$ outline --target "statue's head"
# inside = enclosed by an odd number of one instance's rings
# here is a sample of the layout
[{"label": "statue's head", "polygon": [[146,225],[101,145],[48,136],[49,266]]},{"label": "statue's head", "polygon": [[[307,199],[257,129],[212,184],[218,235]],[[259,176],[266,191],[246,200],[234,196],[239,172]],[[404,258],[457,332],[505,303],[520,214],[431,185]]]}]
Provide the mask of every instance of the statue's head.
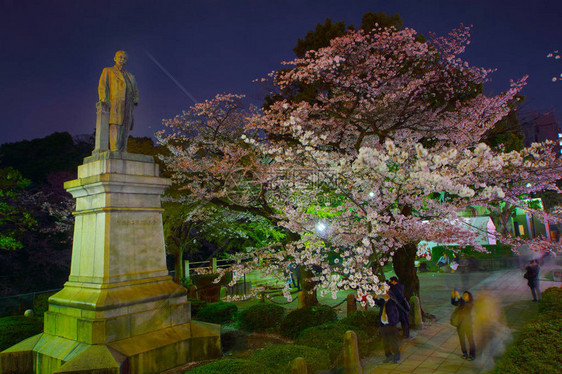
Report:
[{"label": "statue's head", "polygon": [[125,66],[128,60],[128,56],[126,52],[122,50],[120,50],[115,53],[115,55],[114,60],[117,66],[121,67]]}]

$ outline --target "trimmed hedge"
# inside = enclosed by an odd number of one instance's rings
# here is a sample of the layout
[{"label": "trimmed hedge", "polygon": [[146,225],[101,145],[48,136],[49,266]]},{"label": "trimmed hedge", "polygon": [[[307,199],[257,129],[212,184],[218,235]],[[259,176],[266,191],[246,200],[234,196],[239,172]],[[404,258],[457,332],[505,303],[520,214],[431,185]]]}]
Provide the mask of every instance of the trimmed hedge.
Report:
[{"label": "trimmed hedge", "polygon": [[48,309],[48,298],[56,293],[57,292],[50,292],[48,293],[40,294],[35,297],[33,304],[33,309],[35,316],[43,316],[44,314]]},{"label": "trimmed hedge", "polygon": [[247,374],[269,374],[271,371],[261,364],[253,361],[240,359],[222,359],[224,360],[215,361],[205,365],[200,366],[192,370],[190,370],[186,373],[193,374],[224,374],[228,373]]},{"label": "trimmed hedge", "polygon": [[251,361],[263,364],[269,371],[269,373],[280,374],[287,374],[291,373],[291,364],[294,359],[298,357],[304,358],[307,364],[309,373],[315,373],[319,371],[328,369],[330,365],[330,361],[328,353],[322,350],[306,346],[294,345],[276,345],[269,346],[260,351],[255,352],[250,358]]},{"label": "trimmed hedge", "polygon": [[359,311],[351,314],[337,322],[342,325],[349,326],[351,330],[356,331],[362,331],[371,336],[377,333],[379,329],[379,312],[374,310],[368,310],[364,311]]},{"label": "trimmed hedge", "polygon": [[286,310],[283,307],[269,303],[261,303],[252,306],[239,314],[240,328],[249,332],[262,331],[271,328],[275,328],[279,326]]},{"label": "trimmed hedge", "polygon": [[280,335],[289,338],[294,339],[303,331],[308,328],[328,323],[337,321],[337,314],[332,308],[320,305],[318,306],[298,309],[290,313],[281,321],[280,328]]},{"label": "trimmed hedge", "polygon": [[199,312],[201,310],[207,305],[207,302],[203,300],[196,299],[192,299],[188,298],[187,301],[190,302],[191,306],[191,313],[192,317],[195,317]]},{"label": "trimmed hedge", "polygon": [[[544,291],[541,295],[541,299],[539,305],[539,314],[543,315],[546,314],[551,314],[552,312],[561,313],[562,311],[562,288],[555,287],[551,287]],[[562,318],[562,315],[559,316]]]},{"label": "trimmed hedge", "polygon": [[6,317],[0,318],[0,352],[30,337],[38,334],[43,331],[43,318],[17,316]]},{"label": "trimmed hedge", "polygon": [[504,356],[497,364],[493,372],[497,374],[541,374],[558,372],[562,366],[562,330],[562,289],[554,287],[546,290],[542,293],[539,305],[539,315],[536,321],[530,323],[521,330],[513,344],[509,347]]},{"label": "trimmed hedge", "polygon": [[197,320],[213,323],[220,324],[227,324],[232,322],[238,311],[236,304],[220,301],[218,302],[208,304],[200,310],[197,314]]},{"label": "trimmed hedge", "polygon": [[562,332],[562,318],[552,320],[536,322],[528,324],[525,328],[521,330],[516,341],[512,344],[502,359],[496,366],[495,373],[500,374],[537,374],[554,373],[558,372],[562,366]]},{"label": "trimmed hedge", "polygon": [[509,245],[501,244],[497,244],[493,245],[482,245],[489,253],[485,253],[473,250],[473,246],[467,246],[463,247],[457,246],[435,246],[431,249],[432,255],[431,262],[436,263],[443,253],[447,253],[448,257],[452,260],[455,252],[459,252],[459,251],[468,257],[477,258],[506,257],[514,256],[514,253]]},{"label": "trimmed hedge", "polygon": [[[316,348],[328,352],[331,362],[340,362],[342,358],[344,336],[347,330],[351,330],[355,331],[359,340],[364,340],[368,339],[367,333],[339,323],[329,323],[309,328],[305,330],[299,335],[295,341],[295,344]],[[359,344],[361,356],[364,356],[368,353],[367,344]]]}]

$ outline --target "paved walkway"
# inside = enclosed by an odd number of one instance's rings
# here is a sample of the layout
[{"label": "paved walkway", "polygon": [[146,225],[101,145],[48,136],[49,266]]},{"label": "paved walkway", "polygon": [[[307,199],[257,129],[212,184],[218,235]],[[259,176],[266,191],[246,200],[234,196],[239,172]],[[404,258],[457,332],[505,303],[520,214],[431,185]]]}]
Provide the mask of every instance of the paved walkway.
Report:
[{"label": "paved walkway", "polygon": [[[362,363],[366,373],[373,374],[386,374],[413,373],[417,374],[434,373],[448,374],[452,373],[463,374],[484,373],[494,367],[493,356],[501,356],[503,349],[512,339],[512,334],[516,332],[537,313],[537,303],[531,302],[532,296],[520,269],[515,269],[492,272],[488,277],[482,279],[476,279],[477,284],[472,284],[469,288],[477,300],[487,298],[492,301],[485,305],[497,303],[499,309],[505,311],[503,323],[499,322],[490,328],[480,328],[481,331],[496,331],[495,336],[486,337],[475,328],[475,334],[477,353],[477,361],[468,361],[461,359],[461,351],[456,329],[449,324],[449,318],[454,307],[447,301],[438,306],[426,310],[435,315],[438,320],[426,325],[421,331],[413,331],[414,338],[401,344],[401,361],[397,364],[384,364],[381,356],[368,358]],[[453,284],[461,281],[456,274],[439,274],[438,278],[443,279],[443,288],[451,289]],[[561,283],[541,280],[541,291],[553,286],[560,287]],[[545,274],[556,265],[548,264],[541,268],[541,274]],[[482,311],[480,315],[492,316],[494,308]],[[490,342],[482,350],[478,342],[483,340]],[[462,283],[466,284],[468,280],[464,279]],[[450,292],[445,298],[450,297]],[[502,320],[501,316],[497,319]]]}]

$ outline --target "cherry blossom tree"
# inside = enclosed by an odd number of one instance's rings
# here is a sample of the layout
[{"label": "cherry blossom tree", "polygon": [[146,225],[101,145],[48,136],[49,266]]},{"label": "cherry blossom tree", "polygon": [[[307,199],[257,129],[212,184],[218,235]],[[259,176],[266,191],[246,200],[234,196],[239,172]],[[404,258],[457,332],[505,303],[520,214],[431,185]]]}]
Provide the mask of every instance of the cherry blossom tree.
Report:
[{"label": "cherry blossom tree", "polygon": [[278,219],[264,197],[266,186],[265,181],[270,169],[267,158],[257,153],[251,143],[247,144],[242,137],[247,131],[248,122],[256,112],[255,108],[246,105],[242,95],[218,95],[212,99],[196,105],[175,118],[164,121],[166,129],[156,134],[160,143],[170,151],[160,156],[166,164],[166,169],[172,172],[173,186],[166,195],[164,219],[167,248],[176,258],[175,265],[177,282],[183,272],[181,260],[184,252],[193,254],[202,240],[214,244],[215,250],[210,256],[225,255],[237,249],[242,252],[254,250],[283,239],[285,235],[277,225]]},{"label": "cherry blossom tree", "polygon": [[171,154],[162,157],[171,173],[173,181],[178,187],[179,191],[204,202],[209,202],[232,210],[256,214],[275,221],[274,212],[264,198],[267,176],[272,168],[271,163],[255,146],[256,139],[246,138],[246,134],[252,134],[257,131],[247,129],[251,119],[257,114],[256,108],[246,107],[242,95],[218,95],[214,98],[194,105],[191,109],[172,119],[164,120],[165,129],[155,134],[160,143],[168,148]]},{"label": "cherry blossom tree", "polygon": [[[555,51],[548,53],[546,57],[548,58],[552,58],[556,60],[558,60],[561,58],[560,54],[558,50],[555,50]],[[554,82],[562,80],[562,72],[557,78],[556,76],[552,78],[553,83]]]},{"label": "cherry blossom tree", "polygon": [[[413,29],[378,29],[371,32],[353,31],[331,41],[330,45],[287,63],[290,69],[271,74],[279,89],[314,82],[317,88],[313,101],[278,100],[262,110],[241,111],[234,103],[241,98],[230,95],[217,97],[166,123],[170,127],[159,134],[160,141],[168,146],[173,156],[167,161],[175,171],[175,178],[202,199],[266,217],[292,234],[288,242],[270,246],[256,254],[256,261],[266,274],[284,276],[291,264],[299,264],[314,273],[315,287],[334,296],[338,290],[354,290],[359,300],[367,294],[367,302],[373,304],[373,295],[381,293],[385,287],[382,265],[391,260],[397,275],[406,286],[406,295],[419,294],[419,284],[414,265],[415,257],[430,254],[418,245],[421,240],[476,246],[476,234],[457,219],[458,212],[470,205],[488,205],[506,201],[519,206],[519,195],[547,189],[558,191],[554,183],[560,176],[560,164],[551,152],[552,144],[533,144],[531,148],[510,152],[494,151],[482,142],[483,135],[510,112],[510,105],[525,83],[526,77],[512,82],[508,90],[496,96],[485,96],[481,88],[493,70],[471,66],[459,57],[469,43],[469,28],[462,26],[445,37],[431,36],[427,41],[421,40]],[[250,267],[237,264],[233,283]],[[288,285],[284,293],[290,298]]]}]

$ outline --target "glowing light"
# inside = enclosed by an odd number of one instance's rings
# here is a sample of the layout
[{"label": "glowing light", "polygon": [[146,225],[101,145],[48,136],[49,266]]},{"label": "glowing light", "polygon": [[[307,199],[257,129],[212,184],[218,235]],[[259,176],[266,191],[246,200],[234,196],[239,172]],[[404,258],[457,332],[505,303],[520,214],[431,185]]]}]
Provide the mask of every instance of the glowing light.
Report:
[{"label": "glowing light", "polygon": [[327,227],[327,225],[326,224],[322,222],[318,222],[316,225],[316,228],[319,233],[321,233],[325,231]]}]

